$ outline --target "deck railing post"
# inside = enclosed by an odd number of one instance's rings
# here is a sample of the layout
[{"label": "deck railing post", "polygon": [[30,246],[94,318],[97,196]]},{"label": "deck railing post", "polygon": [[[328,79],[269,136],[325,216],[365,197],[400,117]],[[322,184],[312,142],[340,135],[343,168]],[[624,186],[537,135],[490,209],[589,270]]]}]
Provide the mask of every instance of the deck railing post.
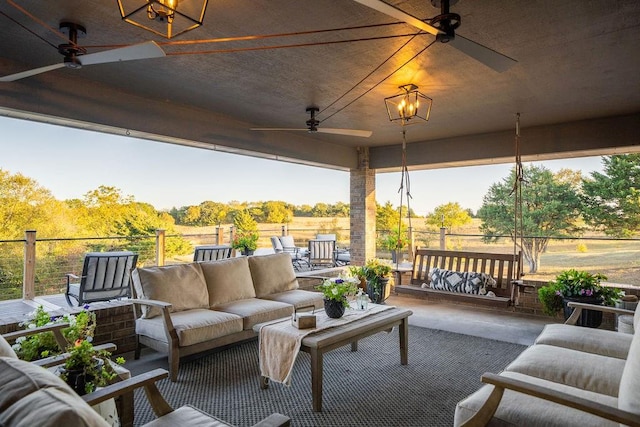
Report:
[{"label": "deck railing post", "polygon": [[156,229],[156,266],[165,266],[165,230],[161,229]]},{"label": "deck railing post", "polygon": [[35,296],[35,275],[36,253],[36,230],[27,230],[25,233],[24,260],[23,279],[23,299],[28,300],[33,300]]},{"label": "deck railing post", "polygon": [[446,250],[446,227],[441,227],[440,230],[440,250]]},{"label": "deck railing post", "polygon": [[[232,245],[234,241],[236,233],[236,230],[234,226],[230,226],[229,236],[230,240],[230,244]],[[237,253],[235,247],[232,251],[232,257],[236,257]]]},{"label": "deck railing post", "polygon": [[223,230],[221,226],[219,224],[216,228],[216,243],[217,245],[221,245],[224,243],[224,239]]},{"label": "deck railing post", "polygon": [[288,232],[287,225],[285,224],[281,226],[281,235],[283,236],[287,236]]}]

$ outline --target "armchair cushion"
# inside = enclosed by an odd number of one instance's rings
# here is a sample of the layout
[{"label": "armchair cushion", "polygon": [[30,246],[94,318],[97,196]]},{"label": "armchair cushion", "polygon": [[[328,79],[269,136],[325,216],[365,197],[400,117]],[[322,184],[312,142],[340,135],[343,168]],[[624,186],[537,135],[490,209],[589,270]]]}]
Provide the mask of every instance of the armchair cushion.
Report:
[{"label": "armchair cushion", "polygon": [[233,301],[251,298],[256,296],[247,257],[238,257],[229,259],[207,262],[203,262],[200,264],[208,291],[209,299],[209,307],[213,307],[217,305]]},{"label": "armchair cushion", "polygon": [[0,426],[12,426],[108,426],[109,424],[103,419],[59,378],[52,373],[41,367],[28,362],[17,359],[5,357],[0,357]]},{"label": "armchair cushion", "polygon": [[560,324],[549,324],[544,327],[542,332],[536,339],[535,344],[543,344],[566,348],[621,359],[626,359],[628,354],[633,335],[619,333],[612,331],[597,329],[588,329],[572,325]]},{"label": "armchair cushion", "polygon": [[169,413],[146,424],[145,427],[162,427],[187,426],[210,427],[228,427],[232,426],[190,405],[185,405]]},{"label": "armchair cushion", "polygon": [[[132,272],[132,279],[136,292],[140,298],[163,301],[172,304],[171,312],[209,307],[209,297],[206,283],[199,263],[191,263],[189,264],[179,264],[160,267],[138,268]],[[160,308],[144,306],[142,310],[142,318],[152,318],[161,314]]]},{"label": "armchair cushion", "polygon": [[527,349],[504,370],[519,373],[606,395],[617,397],[619,392],[621,376],[625,364],[624,360],[553,346],[541,344],[536,344]]},{"label": "armchair cushion", "polygon": [[640,415],[640,331],[636,330],[629,351],[628,357],[621,377],[618,399],[618,408]]},{"label": "armchair cushion", "polygon": [[271,294],[296,289],[299,287],[292,264],[290,255],[283,253],[269,255],[250,257],[248,261],[257,299]]}]

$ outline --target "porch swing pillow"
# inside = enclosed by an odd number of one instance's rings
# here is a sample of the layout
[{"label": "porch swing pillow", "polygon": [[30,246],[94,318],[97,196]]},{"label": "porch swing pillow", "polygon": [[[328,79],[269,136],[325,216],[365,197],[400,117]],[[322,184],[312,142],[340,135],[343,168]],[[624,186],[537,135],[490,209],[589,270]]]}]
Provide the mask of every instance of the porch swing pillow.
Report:
[{"label": "porch swing pillow", "polygon": [[430,273],[430,287],[433,289],[457,293],[478,294],[485,294],[487,286],[495,286],[496,282],[491,276],[485,273],[467,272],[460,272],[437,268],[433,268]]}]

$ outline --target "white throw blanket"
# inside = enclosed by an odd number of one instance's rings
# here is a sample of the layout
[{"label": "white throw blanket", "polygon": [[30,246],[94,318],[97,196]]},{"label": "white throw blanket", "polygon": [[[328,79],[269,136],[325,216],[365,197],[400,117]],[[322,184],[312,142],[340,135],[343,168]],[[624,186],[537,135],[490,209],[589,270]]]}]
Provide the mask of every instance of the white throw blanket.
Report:
[{"label": "white throw blanket", "polygon": [[378,312],[393,308],[393,306],[370,304],[368,309],[364,311],[347,308],[343,317],[337,319],[329,318],[323,310],[316,311],[316,328],[306,329],[298,329],[292,325],[290,318],[283,319],[263,325],[259,332],[259,358],[261,375],[273,381],[290,385],[292,369],[300,349],[302,339],[310,334],[333,327],[346,324]]}]

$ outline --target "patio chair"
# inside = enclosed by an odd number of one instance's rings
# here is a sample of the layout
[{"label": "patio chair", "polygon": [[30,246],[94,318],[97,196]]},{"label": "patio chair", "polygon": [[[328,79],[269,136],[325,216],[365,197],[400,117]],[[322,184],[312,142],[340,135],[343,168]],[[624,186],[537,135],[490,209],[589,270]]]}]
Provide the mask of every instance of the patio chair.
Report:
[{"label": "patio chair", "polygon": [[[91,302],[111,300],[130,297],[129,277],[132,269],[136,267],[138,255],[132,252],[123,251],[119,252],[92,252],[85,255],[82,275],[79,277],[71,273],[66,274],[67,282],[65,297],[69,306],[73,306],[71,298],[76,300],[78,306]],[[72,283],[72,280],[80,281]]]},{"label": "patio chair", "polygon": [[[335,265],[339,266],[350,265],[350,253],[348,249],[339,248],[336,242],[335,257]],[[316,234],[316,240],[331,240],[336,241],[336,234]]]},{"label": "patio chair", "polygon": [[320,268],[324,267],[328,268],[336,266],[335,259],[336,254],[335,245],[336,245],[335,240],[319,240],[315,239],[308,242],[308,262],[311,269]]},{"label": "patio chair", "polygon": [[[229,426],[231,425],[190,405],[186,405],[174,410],[166,401],[156,386],[156,382],[167,377],[169,372],[160,368],[110,385],[80,397],[63,381],[53,373],[36,365],[11,357],[0,357],[0,394],[3,398],[0,409],[0,425],[8,427],[22,425],[55,426],[111,426],[92,407],[108,400],[132,393],[135,389],[143,387],[147,398],[157,418],[146,425],[153,426],[193,425],[214,426]],[[275,413],[254,425],[264,427],[286,427],[290,425],[290,419],[282,414]]]},{"label": "patio chair", "polygon": [[308,268],[309,266],[307,256],[307,248],[297,247],[292,236],[273,236],[271,239],[273,248],[276,253],[283,252],[287,253],[291,256],[293,265],[296,271],[300,271],[305,264]]},{"label": "patio chair", "polygon": [[196,246],[195,248],[193,261],[196,262],[208,261],[212,261],[224,259],[231,257],[232,247],[227,245],[217,245],[215,246]]}]

